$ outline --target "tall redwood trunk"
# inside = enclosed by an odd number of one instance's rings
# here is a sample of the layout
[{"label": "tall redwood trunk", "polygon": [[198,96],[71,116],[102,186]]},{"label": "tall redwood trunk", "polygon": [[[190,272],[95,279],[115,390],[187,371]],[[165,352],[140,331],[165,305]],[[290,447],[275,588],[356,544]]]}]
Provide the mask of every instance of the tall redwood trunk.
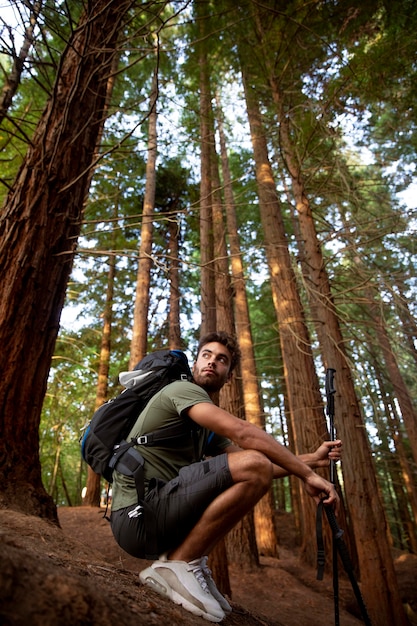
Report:
[{"label": "tall redwood trunk", "polygon": [[[291,419],[293,425],[295,453],[299,454],[314,450],[322,440],[328,438],[321,397],[313,359],[310,339],[291,261],[284,224],[271,165],[269,160],[266,139],[255,91],[251,87],[245,64],[242,61],[242,71],[246,102],[255,162],[259,202],[264,239],[274,305],[278,321],[285,380]],[[302,491],[301,496],[303,532],[303,557],[311,564],[315,563],[316,553],[311,537],[315,537],[315,502]]]},{"label": "tall redwood trunk", "polygon": [[[399,405],[405,429],[408,436],[408,441],[415,465],[417,465],[417,412],[414,407],[413,399],[402,374],[392,345],[389,337],[384,318],[381,312],[382,303],[378,301],[377,293],[375,288],[368,287],[365,291],[376,332],[385,363],[386,369],[394,390],[394,395]],[[358,258],[356,263],[360,264],[361,262]]]},{"label": "tall redwood trunk", "polygon": [[[216,330],[216,304],[214,258],[213,225],[211,169],[212,148],[210,144],[212,140],[212,131],[210,89],[210,71],[208,59],[208,3],[195,3],[195,15],[199,28],[199,41],[197,47],[199,70],[200,106],[200,170],[201,174],[200,187],[200,251],[201,273],[201,322],[200,335]],[[221,539],[210,554],[210,566],[212,570],[214,579],[220,591],[225,594],[230,595],[231,591],[230,581],[228,573],[226,546],[224,539]]]},{"label": "tall redwood trunk", "polygon": [[179,238],[179,219],[177,214],[173,212],[168,217],[168,243],[169,257],[168,261],[169,295],[168,332],[168,344],[171,349],[175,349],[182,348],[180,317],[180,277],[179,270],[180,266],[179,257],[180,253]]},{"label": "tall redwood trunk", "polygon": [[278,116],[280,132],[280,146],[291,178],[303,246],[305,281],[310,305],[325,367],[336,368],[337,395],[336,400],[338,434],[344,441],[343,476],[346,496],[350,510],[364,595],[374,624],[382,624],[396,621],[398,625],[406,622],[399,593],[388,536],[386,519],[359,404],[355,390],[338,317],[333,301],[330,284],[322,251],[317,235],[310,202],[306,194],[302,175],[290,137],[289,119],[285,114],[281,92],[271,72],[269,79]]},{"label": "tall redwood trunk", "polygon": [[196,3],[196,14],[201,13],[199,25],[200,33],[200,39],[198,50],[200,98],[200,173],[201,177],[200,184],[200,251],[201,273],[201,335],[216,329],[215,293],[215,282],[214,265],[212,200],[211,167],[211,111],[209,65],[207,61],[208,46],[207,41],[205,7]]},{"label": "tall redwood trunk", "polygon": [[150,102],[148,146],[146,169],[146,180],[142,216],[141,238],[139,252],[139,262],[137,276],[132,335],[129,366],[131,370],[147,353],[148,316],[149,311],[152,258],[153,220],[155,204],[156,174],[157,144],[157,108],[158,86],[158,69],[156,65],[154,72],[151,91]]},{"label": "tall redwood trunk", "polygon": [[[235,332],[235,327],[233,303],[227,246],[226,241],[226,224],[221,193],[221,187],[218,158],[215,147],[214,134],[214,117],[211,115],[211,167],[212,199],[214,250],[215,285],[216,300],[215,305],[217,330],[223,330],[234,336]],[[253,513],[249,512],[233,529],[225,539],[228,559],[243,568],[250,569],[259,565],[259,557],[256,542]],[[241,418],[245,418],[241,385],[240,373],[237,368],[230,382],[221,389],[219,396],[219,405],[228,412]],[[222,563],[223,572],[227,563]]]},{"label": "tall redwood trunk", "polygon": [[47,379],[59,326],[59,321],[82,218],[82,213],[90,179],[89,175],[97,142],[104,120],[107,82],[123,18],[131,5],[131,0],[96,0],[91,2],[63,53],[54,90],[35,132],[30,148],[1,214],[0,226],[0,341],[2,348],[0,356],[0,468],[2,476],[0,483],[0,501],[2,505],[42,516],[56,519],[56,510],[51,498],[46,493],[41,481],[38,428]]},{"label": "tall redwood trunk", "polygon": [[[116,276],[116,255],[110,254],[108,264],[107,283],[105,305],[103,315],[103,322],[100,349],[100,354],[95,406],[95,411],[107,400],[108,394],[108,384],[110,364],[113,309],[114,288]],[[101,488],[101,476],[95,472],[88,465],[87,472],[86,496],[83,499],[83,505],[90,506],[99,506],[100,502]],[[116,229],[112,230],[112,248],[116,249]],[[114,212],[114,218],[117,219],[118,215],[118,205],[116,201]]]},{"label": "tall redwood trunk", "polygon": [[[230,251],[230,266],[232,275],[234,310],[236,331],[241,351],[241,364],[242,390],[245,413],[245,419],[265,430],[265,421],[257,375],[248,304],[238,229],[237,217],[225,137],[220,106],[220,98],[217,97],[217,118],[221,158],[228,238]],[[278,556],[277,536],[274,521],[274,509],[271,489],[254,508],[254,519],[258,552],[266,556]]]}]

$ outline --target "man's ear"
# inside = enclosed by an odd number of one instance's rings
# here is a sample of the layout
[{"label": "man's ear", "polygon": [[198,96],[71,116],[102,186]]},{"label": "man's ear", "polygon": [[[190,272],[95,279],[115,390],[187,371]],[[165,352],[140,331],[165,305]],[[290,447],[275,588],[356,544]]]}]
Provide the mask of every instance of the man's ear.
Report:
[{"label": "man's ear", "polygon": [[227,382],[230,382],[233,377],[233,371],[232,371],[230,372],[229,372],[227,380]]}]

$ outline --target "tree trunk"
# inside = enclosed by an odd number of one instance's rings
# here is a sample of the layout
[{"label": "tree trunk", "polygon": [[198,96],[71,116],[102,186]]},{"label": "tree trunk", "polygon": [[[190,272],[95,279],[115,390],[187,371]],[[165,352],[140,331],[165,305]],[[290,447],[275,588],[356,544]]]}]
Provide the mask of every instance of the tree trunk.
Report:
[{"label": "tree trunk", "polygon": [[[109,265],[107,281],[106,298],[105,306],[103,314],[103,322],[100,351],[100,356],[98,378],[96,392],[95,411],[107,400],[108,394],[108,381],[110,365],[111,345],[111,337],[113,310],[113,305],[114,287],[116,275],[116,256],[112,253],[109,258]],[[101,493],[101,476],[95,472],[88,465],[87,472],[86,494],[83,500],[83,505],[90,506],[99,506]],[[112,237],[113,243],[112,248],[115,249],[115,236],[116,230],[113,228]],[[116,203],[114,216],[117,220],[118,212],[118,208]]]},{"label": "tree trunk", "polygon": [[374,624],[396,623],[401,624],[404,616],[387,535],[387,525],[365,429],[355,391],[338,318],[334,304],[320,244],[317,237],[310,204],[305,192],[301,174],[290,139],[288,118],[284,114],[280,91],[274,80],[270,77],[272,91],[277,110],[280,130],[280,142],[286,165],[291,177],[305,256],[304,270],[308,270],[305,281],[325,367],[336,369],[336,424],[338,432],[344,443],[343,475],[346,495],[351,511],[355,511],[352,520],[364,596]]},{"label": "tree trunk", "polygon": [[201,273],[201,335],[216,329],[215,290],[214,258],[213,239],[212,193],[211,176],[211,110],[209,65],[207,61],[207,39],[205,13],[207,8],[197,2],[196,7],[196,13],[199,18],[200,40],[198,47],[199,79],[200,91],[200,172],[201,176],[200,185],[200,251]]},{"label": "tree trunk", "polygon": [[[380,397],[383,404],[387,423],[380,424],[378,430],[379,437],[385,445],[385,453],[388,458],[387,463],[391,473],[391,483],[396,494],[396,500],[391,505],[394,512],[398,511],[397,520],[400,516],[402,521],[407,520],[402,529],[398,528],[399,540],[402,546],[402,531],[407,538],[407,547],[401,547],[417,554],[417,487],[413,479],[413,471],[406,452],[395,401],[391,398],[386,388],[377,361],[374,366],[374,375],[380,390]],[[404,491],[410,500],[402,505],[398,500],[403,498]],[[369,346],[369,354],[373,354],[374,346]],[[394,443],[396,455],[392,454],[392,442]],[[395,530],[390,532],[394,532],[400,524],[396,524]],[[398,499],[397,497],[398,489],[400,490]]]},{"label": "tree trunk", "polygon": [[228,557],[225,538],[222,538],[216,545],[209,556],[209,565],[214,579],[218,588],[221,593],[230,597],[232,596],[230,580],[228,570]]},{"label": "tree trunk", "polygon": [[[200,335],[216,330],[216,301],[214,261],[213,223],[212,200],[211,167],[212,149],[212,130],[209,64],[207,60],[207,13],[208,7],[203,3],[196,3],[195,7],[199,28],[198,58],[199,70],[200,102],[200,170],[201,174],[200,189],[200,233],[201,277],[201,322]],[[230,594],[231,590],[228,569],[226,546],[225,540],[221,539],[210,554],[210,566],[212,570],[214,579],[221,593]]]},{"label": "tree trunk", "polygon": [[[395,354],[392,347],[381,311],[382,303],[378,303],[375,292],[368,288],[366,292],[370,310],[374,323],[380,347],[382,351],[387,371],[394,390],[394,394],[399,404],[404,425],[408,436],[408,440],[415,464],[417,465],[417,413],[413,405],[413,400],[401,373]],[[361,264],[361,262],[358,258],[356,263]]]},{"label": "tree trunk", "polygon": [[34,31],[42,6],[42,2],[34,2],[31,6],[30,22],[29,26],[25,28],[25,34],[23,44],[18,55],[14,57],[11,71],[5,81],[0,99],[0,124],[7,114],[20,84],[25,62],[28,56],[33,43]]},{"label": "tree trunk", "polygon": [[[235,329],[233,303],[226,240],[226,226],[224,218],[222,200],[220,191],[221,187],[217,156],[214,139],[214,127],[212,127],[211,138],[211,166],[213,226],[216,305],[216,328],[234,335]],[[250,569],[259,565],[259,558],[256,544],[253,517],[251,513],[240,521],[226,538],[227,555],[242,568]],[[236,370],[230,382],[224,386],[220,392],[219,404],[224,409],[232,414],[245,419],[244,405],[239,370]]]},{"label": "tree trunk", "polygon": [[156,66],[154,72],[150,100],[148,151],[148,155],[146,167],[146,178],[145,191],[142,215],[141,240],[139,254],[139,263],[137,277],[130,359],[129,368],[132,369],[147,354],[148,315],[149,311],[152,256],[153,221],[155,202],[156,176],[157,142],[157,108],[158,86],[158,67]]},{"label": "tree trunk", "polygon": [[169,241],[168,245],[169,253],[168,268],[169,290],[170,288],[169,297],[168,332],[168,344],[171,349],[175,349],[182,348],[180,317],[180,301],[179,250],[179,224],[177,221],[178,216],[173,213],[168,216],[168,225]]},{"label": "tree trunk", "polygon": [[417,350],[416,346],[417,336],[417,323],[410,310],[406,295],[405,294],[407,290],[404,284],[397,280],[394,290],[398,313],[400,318],[405,336],[409,354],[414,360],[415,367],[417,367]]},{"label": "tree trunk", "polygon": [[81,222],[97,140],[104,122],[107,82],[122,20],[131,5],[131,0],[97,0],[90,3],[62,56],[53,95],[49,101],[35,132],[32,142],[1,215],[0,222],[0,327],[1,356],[0,407],[0,468],[1,472],[0,501],[2,505],[56,520],[56,508],[42,485],[39,457],[39,430],[40,415],[67,285]]},{"label": "tree trunk", "polygon": [[[310,340],[291,262],[284,225],[272,170],[269,160],[265,134],[255,93],[250,84],[244,63],[242,63],[243,80],[255,162],[259,201],[263,231],[274,305],[278,321],[285,380],[291,419],[294,433],[294,446],[293,451],[297,454],[313,450],[328,436],[318,382],[314,366]],[[316,551],[311,538],[315,536],[315,502],[303,492],[301,493],[303,546],[303,558],[312,565],[316,559]]]},{"label": "tree trunk", "polygon": [[[216,97],[218,110],[217,119],[220,143],[228,238],[230,250],[230,262],[233,285],[233,295],[236,331],[241,351],[241,370],[243,399],[246,419],[265,430],[265,423],[264,414],[258,382],[246,289],[239,237],[235,203],[229,166],[226,142],[222,120],[220,98]],[[254,520],[258,552],[263,555],[274,557],[278,556],[278,550],[276,530],[274,522],[274,511],[272,489],[254,508]]]}]

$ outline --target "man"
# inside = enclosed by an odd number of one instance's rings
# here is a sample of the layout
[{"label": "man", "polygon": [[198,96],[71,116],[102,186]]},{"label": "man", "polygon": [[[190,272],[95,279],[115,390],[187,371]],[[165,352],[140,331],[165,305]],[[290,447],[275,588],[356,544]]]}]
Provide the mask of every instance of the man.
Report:
[{"label": "man", "polygon": [[329,459],[340,459],[341,441],[325,442],[313,453],[297,457],[263,430],[226,412],[214,404],[212,398],[230,379],[240,357],[240,352],[235,340],[224,332],[215,332],[201,338],[193,371],[193,382],[179,381],[169,384],[152,398],[139,417],[128,438],[140,436],[162,427],[189,422],[191,435],[179,444],[177,440],[170,446],[137,447],[144,459],[145,503],[139,504],[133,479],[114,471],[111,523],[114,535],[121,547],[134,556],[144,558],[151,540],[155,545],[159,559],[139,574],[142,582],[193,613],[213,622],[220,622],[232,608],[217,589],[207,566],[207,556],[219,540],[226,535],[243,516],[248,513],[268,490],[273,479],[293,474],[302,480],[307,493],[317,501],[324,497],[325,505],[338,506],[338,498],[334,486],[313,472],[312,467],[329,465]]}]

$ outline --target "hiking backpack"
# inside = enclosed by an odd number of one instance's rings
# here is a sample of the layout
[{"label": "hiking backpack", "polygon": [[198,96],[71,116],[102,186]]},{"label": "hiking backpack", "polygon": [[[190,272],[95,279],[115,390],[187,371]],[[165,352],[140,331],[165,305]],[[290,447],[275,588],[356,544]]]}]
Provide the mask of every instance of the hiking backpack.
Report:
[{"label": "hiking backpack", "polygon": [[98,408],[89,422],[81,439],[81,456],[93,470],[111,483],[114,468],[124,474],[133,476],[138,484],[137,474],[143,470],[143,458],[133,445],[154,445],[174,439],[192,436],[192,427],[184,421],[183,425],[162,428],[127,442],[126,438],[148,401],[161,389],[175,380],[192,380],[192,376],[186,355],[182,351],[165,349],[148,354],[136,365],[133,371],[122,372],[119,377],[120,383],[126,387],[124,391]]}]

